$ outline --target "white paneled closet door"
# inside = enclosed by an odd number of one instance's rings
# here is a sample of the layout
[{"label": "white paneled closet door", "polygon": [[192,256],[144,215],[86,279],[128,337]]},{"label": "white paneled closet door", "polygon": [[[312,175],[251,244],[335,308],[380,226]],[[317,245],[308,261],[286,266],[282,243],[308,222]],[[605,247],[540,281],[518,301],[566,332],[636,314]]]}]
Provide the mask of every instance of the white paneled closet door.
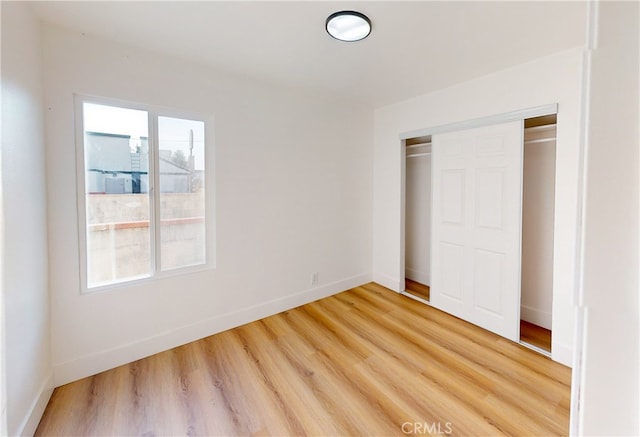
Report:
[{"label": "white paneled closet door", "polygon": [[519,338],[521,261],[521,228],[523,161],[523,121],[516,121],[492,126],[434,135],[432,141],[433,202],[432,207],[432,269],[431,302],[435,307],[517,342]]}]

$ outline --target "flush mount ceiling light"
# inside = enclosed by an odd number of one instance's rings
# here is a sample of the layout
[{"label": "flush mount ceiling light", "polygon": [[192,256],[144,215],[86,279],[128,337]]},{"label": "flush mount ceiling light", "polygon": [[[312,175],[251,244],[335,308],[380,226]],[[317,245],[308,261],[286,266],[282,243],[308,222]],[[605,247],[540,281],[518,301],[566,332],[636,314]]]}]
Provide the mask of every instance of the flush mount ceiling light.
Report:
[{"label": "flush mount ceiling light", "polygon": [[368,17],[361,13],[354,11],[348,11],[346,10],[333,13],[327,19],[325,25],[327,32],[334,38],[343,41],[352,42],[361,40],[367,37],[371,31],[371,22]]}]

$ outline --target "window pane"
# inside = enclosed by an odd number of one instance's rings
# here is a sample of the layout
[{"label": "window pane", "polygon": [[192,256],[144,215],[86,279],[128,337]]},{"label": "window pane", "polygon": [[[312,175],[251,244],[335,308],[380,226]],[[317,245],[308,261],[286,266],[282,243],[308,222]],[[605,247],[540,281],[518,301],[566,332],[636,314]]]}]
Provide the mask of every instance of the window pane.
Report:
[{"label": "window pane", "polygon": [[168,270],[182,267],[202,264],[206,263],[205,222],[205,179],[204,122],[170,117],[158,117],[160,209],[161,270]]},{"label": "window pane", "polygon": [[148,149],[148,112],[116,107],[84,103],[83,108],[85,175],[87,259],[87,280],[89,288],[151,275],[151,246],[149,186],[148,181],[149,158]]}]

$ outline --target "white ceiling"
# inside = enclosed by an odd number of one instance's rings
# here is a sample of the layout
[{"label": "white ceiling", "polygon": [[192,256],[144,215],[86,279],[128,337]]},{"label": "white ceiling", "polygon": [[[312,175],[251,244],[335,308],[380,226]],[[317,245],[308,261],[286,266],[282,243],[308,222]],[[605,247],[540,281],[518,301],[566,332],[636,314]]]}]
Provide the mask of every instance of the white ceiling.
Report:
[{"label": "white ceiling", "polygon": [[[281,82],[293,86],[306,87],[325,93],[335,93],[378,106],[406,99],[533,59],[583,44],[586,18],[586,3],[553,1],[509,2],[356,1],[346,2],[309,1],[270,2],[266,1],[152,2],[97,2],[48,1],[32,3],[33,10],[44,20],[75,30],[201,63],[253,79]],[[369,16],[374,26],[369,38],[354,44],[335,41],[324,30],[325,19],[330,13],[343,9],[355,9]]]}]

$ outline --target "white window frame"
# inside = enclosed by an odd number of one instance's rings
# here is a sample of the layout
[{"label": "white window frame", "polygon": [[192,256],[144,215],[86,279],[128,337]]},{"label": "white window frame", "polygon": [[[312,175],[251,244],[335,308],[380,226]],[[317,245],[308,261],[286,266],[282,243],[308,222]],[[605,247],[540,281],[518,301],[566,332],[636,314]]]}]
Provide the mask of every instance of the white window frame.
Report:
[{"label": "white window frame", "polygon": [[[77,208],[80,266],[80,289],[82,294],[98,292],[161,280],[166,278],[215,269],[215,244],[216,240],[215,223],[215,171],[214,124],[213,116],[116,99],[93,96],[74,94],[74,103],[76,158]],[[149,274],[142,277],[133,277],[98,286],[88,287],[87,241],[86,181],[83,107],[84,103],[89,103],[143,111],[148,113],[149,175],[149,203],[151,242],[150,255],[152,261]],[[160,217],[160,202],[159,179],[159,168],[158,117],[172,117],[204,122],[205,133],[205,197],[205,263],[161,271],[160,247],[161,247],[159,223]]]}]

